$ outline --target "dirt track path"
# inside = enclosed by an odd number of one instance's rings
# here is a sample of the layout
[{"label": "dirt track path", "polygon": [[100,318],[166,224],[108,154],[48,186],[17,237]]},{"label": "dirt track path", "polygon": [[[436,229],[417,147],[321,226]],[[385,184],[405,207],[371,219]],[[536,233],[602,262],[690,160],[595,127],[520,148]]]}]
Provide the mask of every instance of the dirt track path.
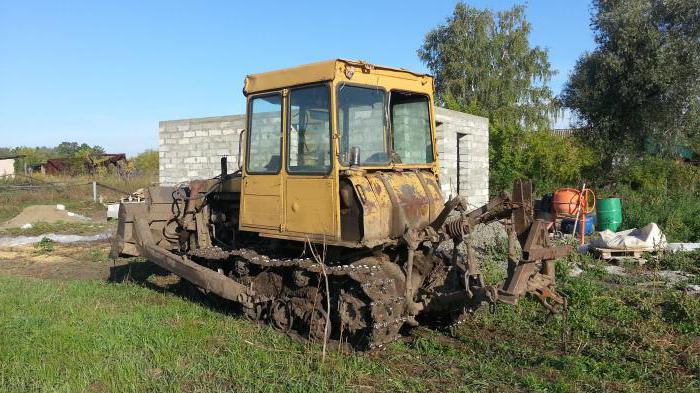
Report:
[{"label": "dirt track path", "polygon": [[109,280],[112,274],[112,269],[127,262],[117,260],[116,262],[108,258],[109,245],[107,241],[98,242],[63,244],[55,244],[53,250],[49,252],[42,252],[33,245],[0,248],[0,274],[7,275],[48,279],[55,279],[68,280],[73,279],[96,280]]}]

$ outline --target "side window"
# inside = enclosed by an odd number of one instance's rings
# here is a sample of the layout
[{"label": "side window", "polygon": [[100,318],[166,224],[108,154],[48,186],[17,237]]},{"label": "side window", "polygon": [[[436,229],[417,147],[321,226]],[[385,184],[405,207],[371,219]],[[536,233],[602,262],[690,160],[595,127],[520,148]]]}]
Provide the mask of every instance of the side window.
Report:
[{"label": "side window", "polygon": [[328,85],[320,85],[294,89],[290,90],[289,101],[288,156],[288,173],[329,173],[331,166],[330,122],[329,109],[330,105],[329,90]]},{"label": "side window", "polygon": [[340,135],[340,161],[346,165],[350,163],[350,156],[353,148],[357,149],[360,155],[360,165],[381,165],[389,162],[389,154],[385,124],[385,94],[383,90],[345,85],[341,85],[338,89],[337,97],[338,103],[338,128]]},{"label": "side window", "polygon": [[405,164],[422,164],[434,162],[429,110],[429,98],[423,95],[400,92],[392,92],[390,98],[390,108],[393,142],[394,150],[398,157],[396,159]]},{"label": "side window", "polygon": [[252,99],[251,103],[248,138],[249,140],[247,159],[247,171],[250,173],[278,173],[281,166],[281,145],[282,109],[280,94],[258,97]]}]

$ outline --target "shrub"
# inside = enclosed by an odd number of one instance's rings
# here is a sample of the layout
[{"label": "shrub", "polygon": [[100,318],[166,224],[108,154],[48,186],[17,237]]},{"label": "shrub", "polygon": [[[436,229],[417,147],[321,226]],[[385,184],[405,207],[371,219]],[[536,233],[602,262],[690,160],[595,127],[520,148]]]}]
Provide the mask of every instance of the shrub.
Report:
[{"label": "shrub", "polygon": [[490,187],[493,193],[511,189],[514,180],[521,178],[532,179],[536,190],[540,194],[551,192],[560,187],[567,186],[575,186],[582,178],[586,170],[596,164],[595,156],[592,150],[574,138],[563,137],[555,135],[547,131],[524,131],[514,127],[501,126],[493,123],[490,130],[490,158],[491,168]]},{"label": "shrub", "polygon": [[157,174],[159,171],[159,151],[149,149],[141,153],[132,159],[134,163],[134,169],[138,174],[145,175]]},{"label": "shrub", "polygon": [[615,185],[607,192],[598,196],[620,196],[623,200],[623,228],[638,228],[653,222],[658,224],[670,242],[700,241],[700,168],[670,160],[647,156],[619,168],[613,176],[616,180]]},{"label": "shrub", "polygon": [[43,237],[36,245],[35,247],[39,253],[43,254],[47,254],[52,252],[54,250],[54,246],[55,242],[51,239],[46,237]]}]

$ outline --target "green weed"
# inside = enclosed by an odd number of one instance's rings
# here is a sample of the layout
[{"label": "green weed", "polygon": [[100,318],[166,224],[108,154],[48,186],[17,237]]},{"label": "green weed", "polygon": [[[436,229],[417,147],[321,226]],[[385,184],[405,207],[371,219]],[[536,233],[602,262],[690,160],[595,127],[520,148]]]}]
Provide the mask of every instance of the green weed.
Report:
[{"label": "green weed", "polygon": [[52,239],[44,237],[37,244],[36,242],[35,248],[39,253],[44,254],[48,254],[54,251],[55,243]]}]

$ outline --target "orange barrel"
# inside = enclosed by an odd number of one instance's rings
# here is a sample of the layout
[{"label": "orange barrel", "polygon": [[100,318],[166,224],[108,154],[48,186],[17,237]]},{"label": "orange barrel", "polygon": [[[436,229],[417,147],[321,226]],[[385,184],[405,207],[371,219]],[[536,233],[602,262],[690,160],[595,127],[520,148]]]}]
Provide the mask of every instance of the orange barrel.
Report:
[{"label": "orange barrel", "polygon": [[553,197],[552,204],[554,212],[558,215],[576,215],[579,208],[580,194],[579,190],[568,188],[564,188],[556,191]]}]

